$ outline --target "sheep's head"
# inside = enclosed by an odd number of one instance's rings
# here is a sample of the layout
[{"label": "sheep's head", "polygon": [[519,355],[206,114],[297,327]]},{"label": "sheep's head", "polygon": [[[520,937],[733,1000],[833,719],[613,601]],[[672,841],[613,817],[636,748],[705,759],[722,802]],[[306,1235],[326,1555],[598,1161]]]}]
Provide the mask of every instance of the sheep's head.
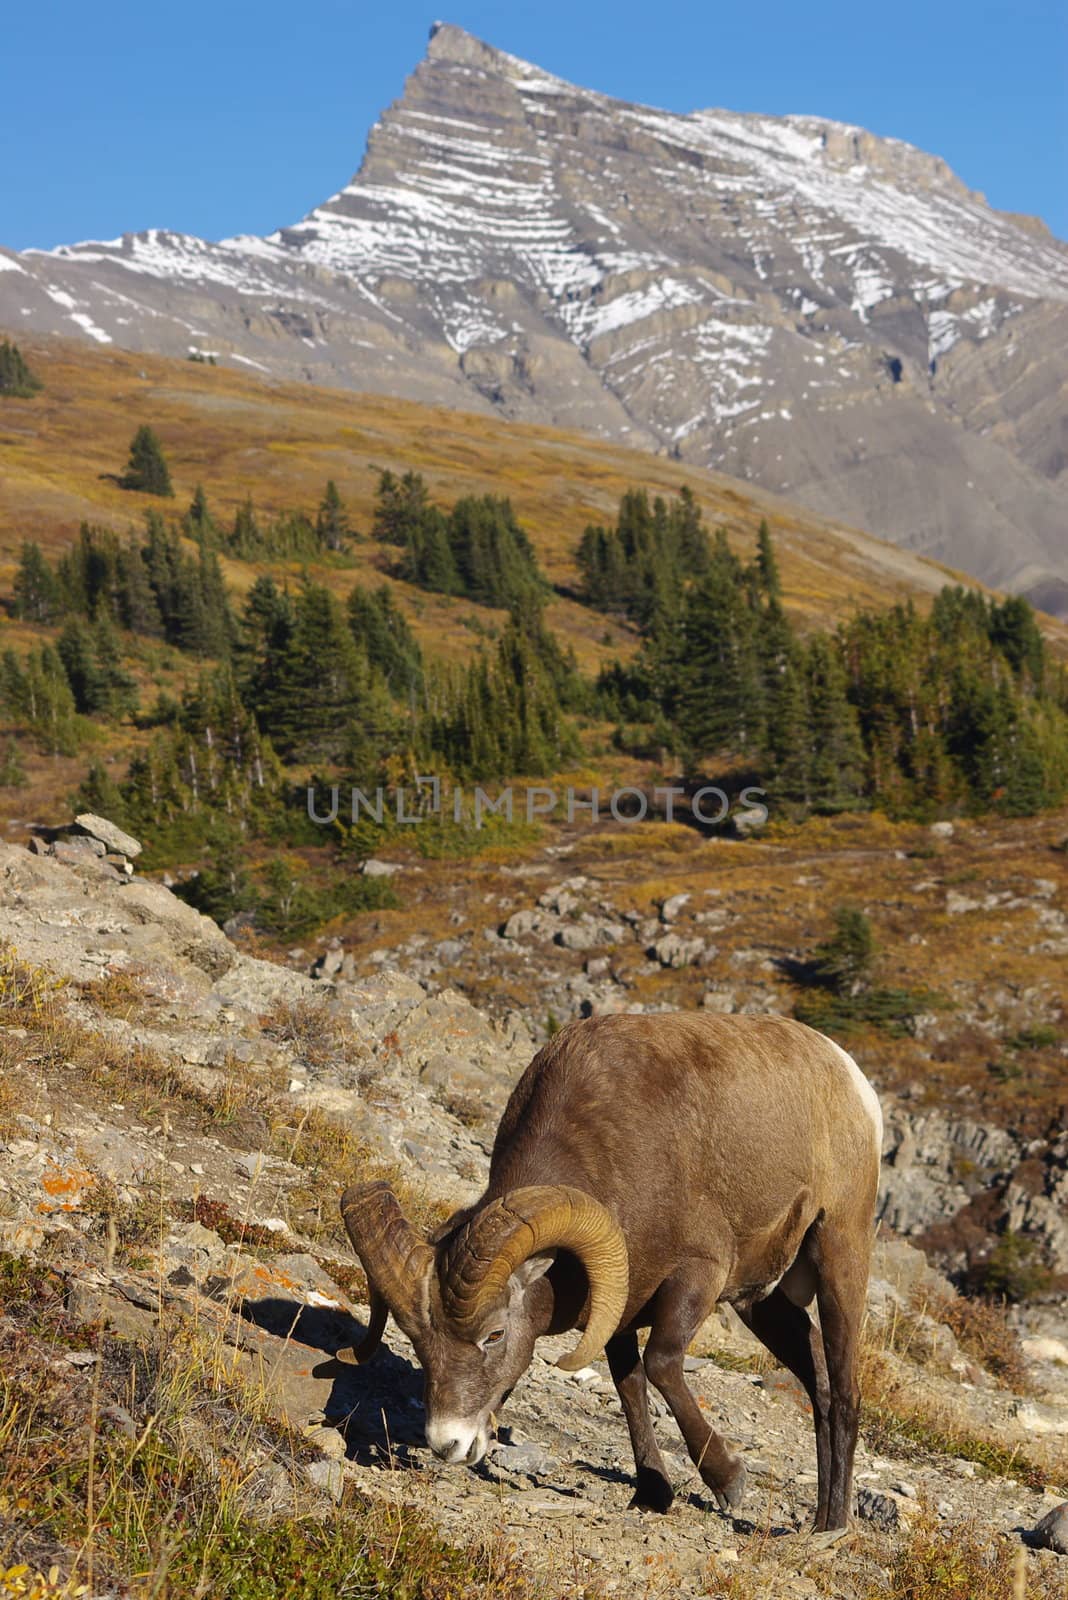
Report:
[{"label": "sheep's head", "polygon": [[473,1464],[483,1458],[490,1441],[491,1417],[530,1363],[540,1326],[532,1308],[531,1287],[546,1273],[559,1249],[574,1252],[586,1270],[589,1292],[585,1332],[576,1347],[557,1364],[574,1371],[596,1356],[618,1325],[627,1300],[628,1272],[626,1245],[619,1228],[606,1209],[584,1192],[565,1186],[531,1186],[515,1190],[468,1216],[434,1248],[417,1234],[405,1218],[388,1183],[355,1185],[342,1196],[341,1211],[354,1248],[364,1267],[371,1293],[371,1318],[356,1359],[366,1361],[379,1344],[389,1312],[411,1340],[425,1373],[426,1441],[445,1461]]}]

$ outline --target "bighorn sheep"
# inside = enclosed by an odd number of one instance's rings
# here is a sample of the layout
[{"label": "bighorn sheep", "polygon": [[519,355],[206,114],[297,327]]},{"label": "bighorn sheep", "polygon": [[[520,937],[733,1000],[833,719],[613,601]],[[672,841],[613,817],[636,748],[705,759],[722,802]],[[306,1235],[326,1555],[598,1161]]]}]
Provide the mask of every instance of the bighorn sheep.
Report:
[{"label": "bighorn sheep", "polygon": [[[828,1038],[791,1019],[742,1015],[625,1014],[572,1023],[540,1051],[515,1087],[498,1128],[485,1195],[425,1241],[406,1221],[387,1183],[357,1184],[342,1196],[343,1218],[370,1285],[371,1315],[357,1359],[373,1354],[391,1311],[425,1368],[426,1441],[446,1462],[476,1464],[489,1448],[491,1419],[529,1364],[537,1337],[583,1327],[579,1343],[557,1365],[578,1370],[604,1349],[628,1425],[637,1470],[636,1505],[666,1512],[674,1495],[650,1424],[646,1377],[669,1405],[700,1475],[725,1510],[740,1504],[746,1467],[706,1421],[683,1377],[683,1358],[691,1339],[718,1301],[732,1303],[750,1329],[801,1381],[813,1404],[818,1468],[817,1532],[846,1526],[858,1424],[857,1343],[866,1290],[881,1146],[881,1113],[875,1094],[851,1058]],[[818,1330],[804,1309],[815,1299],[820,1313]],[[637,1329],[652,1329],[640,1358]]]}]

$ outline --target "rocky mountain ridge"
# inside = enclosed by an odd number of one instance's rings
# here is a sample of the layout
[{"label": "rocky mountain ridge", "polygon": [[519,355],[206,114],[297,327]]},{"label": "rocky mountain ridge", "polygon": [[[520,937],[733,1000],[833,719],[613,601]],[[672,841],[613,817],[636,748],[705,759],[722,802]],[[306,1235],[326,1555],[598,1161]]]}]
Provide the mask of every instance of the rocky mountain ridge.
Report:
[{"label": "rocky mountain ridge", "polygon": [[214,243],[159,230],[17,256],[0,251],[0,324],[169,353],[213,352],[259,371],[403,395],[598,433],[724,470],[1032,597],[1052,611],[1068,610],[1062,500],[1068,299],[1068,248],[1032,221],[995,212],[935,158],[898,141],[821,119],[701,111],[678,116],[582,90],[443,24],[399,100],[372,129],[364,162],[350,184],[291,227]]}]

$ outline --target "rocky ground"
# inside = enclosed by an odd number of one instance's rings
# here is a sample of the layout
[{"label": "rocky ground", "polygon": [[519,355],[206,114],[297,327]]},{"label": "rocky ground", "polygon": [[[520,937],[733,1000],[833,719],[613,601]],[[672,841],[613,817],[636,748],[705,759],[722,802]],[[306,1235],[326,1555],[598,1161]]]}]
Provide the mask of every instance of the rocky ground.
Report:
[{"label": "rocky ground", "polygon": [[[444,1468],[422,1444],[420,1382],[407,1341],[392,1327],[376,1361],[359,1369],[344,1359],[364,1320],[363,1283],[337,1224],[336,1193],[354,1169],[396,1173],[420,1219],[435,1216],[479,1192],[496,1115],[540,1035],[530,1005],[482,1011],[440,979],[477,940],[540,982],[533,952],[545,945],[583,963],[547,985],[560,1009],[646,1003],[625,987],[626,972],[650,965],[669,972],[680,949],[693,973],[735,915],[719,897],[684,891],[662,899],[655,917],[545,855],[515,901],[492,907],[492,933],[461,930],[454,953],[410,947],[401,957],[317,958],[318,976],[250,956],[161,885],[115,868],[89,847],[49,856],[0,845],[0,930],[10,945],[0,973],[0,1251],[55,1274],[71,1324],[136,1342],[196,1336],[303,1444],[286,1464],[249,1453],[259,1516],[291,1514],[296,1490],[317,1516],[354,1494],[367,1507],[418,1507],[451,1541],[504,1540],[552,1594],[996,1595],[1014,1571],[1020,1594],[1064,1594],[1068,1566],[1031,1531],[1068,1493],[1068,1361],[1063,1302],[1051,1297],[1008,1322],[975,1314],[913,1248],[886,1227],[876,1250],[865,1361],[866,1420],[858,1458],[856,1531],[829,1550],[815,1550],[804,1534],[816,1494],[811,1422],[796,1384],[766,1360],[730,1312],[712,1319],[693,1346],[691,1380],[701,1402],[747,1454],[751,1484],[739,1518],[724,1517],[707,1498],[668,1416],[656,1423],[679,1493],[667,1518],[631,1512],[627,1432],[603,1361],[573,1376],[555,1369],[549,1340],[512,1399],[488,1462],[478,1470]],[[883,1213],[899,1226],[925,1227],[946,1208],[953,1166],[931,1152],[969,1150],[981,1171],[1013,1165],[1005,1131],[892,1097]],[[903,1588],[907,1564],[973,1548],[990,1589]],[[731,1007],[769,1010],[777,982],[758,946],[732,966]],[[27,1527],[0,1474],[0,1595],[4,1564],[26,1551]],[[90,1391],[101,1345],[79,1335],[60,1357],[73,1392]],[[18,1299],[0,1295],[0,1349],[23,1349]],[[713,967],[710,1004],[729,1004]],[[95,1579],[98,1594],[126,1593],[118,1581]],[[60,1542],[54,1557],[65,1572],[73,1553]],[[1051,906],[1040,886],[1033,909]]]}]

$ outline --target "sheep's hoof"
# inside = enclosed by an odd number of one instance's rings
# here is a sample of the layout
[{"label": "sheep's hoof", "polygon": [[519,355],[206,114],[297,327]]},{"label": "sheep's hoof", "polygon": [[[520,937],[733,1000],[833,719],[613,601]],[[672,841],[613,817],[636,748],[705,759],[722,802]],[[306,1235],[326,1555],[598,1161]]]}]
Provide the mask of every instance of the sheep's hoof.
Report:
[{"label": "sheep's hoof", "polygon": [[747,1473],[744,1461],[739,1459],[733,1471],[726,1480],[709,1485],[721,1510],[725,1512],[736,1510],[740,1505],[744,1496],[747,1478]]},{"label": "sheep's hoof", "polygon": [[647,1467],[638,1467],[636,1475],[636,1489],[630,1505],[630,1509],[648,1510],[659,1513],[665,1513],[670,1509],[674,1496],[673,1489],[664,1475],[655,1469]]},{"label": "sheep's hoof", "polygon": [[819,1550],[828,1548],[836,1544],[848,1535],[851,1531],[850,1527],[845,1526],[837,1528],[813,1530],[808,1536],[809,1546]]}]

